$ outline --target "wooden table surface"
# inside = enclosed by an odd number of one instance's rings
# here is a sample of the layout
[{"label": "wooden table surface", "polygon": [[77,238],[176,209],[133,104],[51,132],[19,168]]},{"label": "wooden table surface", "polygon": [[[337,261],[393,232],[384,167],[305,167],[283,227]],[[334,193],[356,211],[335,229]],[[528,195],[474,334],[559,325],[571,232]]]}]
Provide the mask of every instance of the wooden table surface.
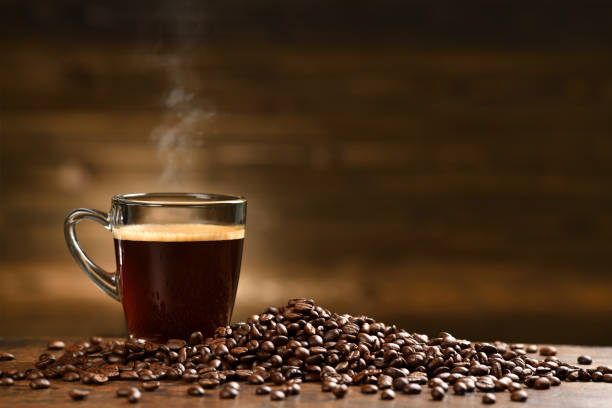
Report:
[{"label": "wooden table surface", "polygon": [[[442,402],[432,400],[426,387],[421,395],[409,395],[397,394],[394,401],[381,401],[379,395],[365,395],[360,393],[358,388],[352,387],[344,399],[336,400],[331,393],[321,393],[319,384],[306,383],[302,385],[301,395],[291,397],[281,402],[271,401],[269,396],[256,396],[253,387],[242,383],[240,395],[234,400],[223,400],[218,397],[218,390],[207,390],[205,397],[193,397],[186,394],[187,384],[180,382],[162,382],[161,388],[153,392],[144,392],[141,401],[133,406],[150,407],[192,407],[199,406],[222,407],[235,407],[241,405],[258,406],[290,406],[347,407],[351,406],[370,407],[374,404],[381,407],[396,407],[400,406],[421,407],[449,406],[458,407],[482,407],[480,392],[465,396],[456,396],[450,391]],[[16,381],[14,386],[0,387],[0,407],[23,407],[48,406],[52,404],[89,407],[131,406],[126,400],[115,397],[117,387],[136,384],[128,381],[114,381],[102,386],[96,386],[52,380],[52,385],[49,389],[33,390],[29,387],[29,380]],[[561,386],[542,391],[530,389],[528,401],[523,404],[510,401],[508,393],[497,393],[497,402],[494,407],[515,407],[519,406],[538,407],[588,407],[608,408],[612,407],[612,383],[573,383],[563,382]],[[46,350],[47,340],[0,339],[0,351],[13,353],[17,359],[0,363],[0,369],[5,370],[12,367],[22,369],[31,368],[40,354]],[[575,363],[577,356],[584,354],[592,356],[594,365],[612,365],[612,347],[558,346],[558,357],[564,361]],[[68,391],[76,387],[92,390],[87,399],[83,401],[72,401],[68,395]]]}]

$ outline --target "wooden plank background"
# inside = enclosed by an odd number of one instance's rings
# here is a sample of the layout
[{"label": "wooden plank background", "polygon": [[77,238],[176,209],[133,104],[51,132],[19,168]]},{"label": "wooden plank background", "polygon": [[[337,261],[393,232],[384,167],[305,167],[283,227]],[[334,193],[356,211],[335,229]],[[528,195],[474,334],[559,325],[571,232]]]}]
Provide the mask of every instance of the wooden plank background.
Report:
[{"label": "wooden plank background", "polygon": [[[72,262],[62,238],[62,219],[74,206],[108,209],[110,197],[116,193],[163,190],[196,190],[245,194],[249,199],[248,237],[235,318],[240,318],[292,296],[309,296],[343,312],[367,313],[416,331],[450,330],[463,337],[565,343],[609,344],[612,312],[612,278],[609,271],[612,246],[612,8],[607,2],[589,1],[572,6],[549,2],[401,2],[249,1],[201,2],[82,2],[63,0],[53,3],[4,1],[0,15],[0,224],[0,335],[122,335],[122,309],[94,288]],[[89,254],[110,270],[114,263],[110,237],[96,225],[84,225],[78,229]]]}]

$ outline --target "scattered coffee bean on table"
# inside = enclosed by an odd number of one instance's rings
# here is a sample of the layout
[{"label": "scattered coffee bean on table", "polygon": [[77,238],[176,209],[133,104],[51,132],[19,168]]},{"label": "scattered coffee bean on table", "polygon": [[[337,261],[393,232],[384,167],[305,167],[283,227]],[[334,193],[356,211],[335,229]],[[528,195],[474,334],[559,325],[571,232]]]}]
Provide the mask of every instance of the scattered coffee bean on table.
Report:
[{"label": "scattered coffee bean on table", "polygon": [[127,397],[128,402],[131,403],[136,403],[140,401],[141,395],[140,391],[136,388],[132,388],[129,393]]},{"label": "scattered coffee bean on table", "polygon": [[140,383],[140,387],[145,391],[149,391],[147,392],[153,391],[158,389],[160,385],[160,382],[158,381],[148,381]]},{"label": "scattered coffee bean on table", "polygon": [[395,393],[393,390],[389,389],[386,389],[381,392],[381,399],[384,400],[393,400],[395,397]]},{"label": "scattered coffee bean on table", "polygon": [[232,387],[224,387],[220,392],[219,394],[220,398],[225,399],[232,399],[237,397],[239,393],[237,389]]},{"label": "scattered coffee bean on table", "polygon": [[378,392],[378,388],[376,385],[372,384],[366,384],[361,387],[361,392],[365,394],[374,394]]},{"label": "scattered coffee bean on table", "polygon": [[434,400],[438,401],[443,399],[445,395],[445,391],[442,387],[438,386],[434,386],[431,391],[431,395]]},{"label": "scattered coffee bean on table", "polygon": [[333,386],[331,391],[333,395],[337,398],[342,398],[346,395],[348,391],[348,387],[344,384],[338,384],[334,386]]},{"label": "scattered coffee bean on table", "polygon": [[6,352],[0,352],[0,361],[7,361],[14,360],[15,358],[13,354]]},{"label": "scattered coffee bean on table", "polygon": [[511,394],[511,400],[517,402],[524,402],[527,400],[528,396],[528,394],[523,390],[516,390],[518,391],[513,391]]},{"label": "scattered coffee bean on table", "polygon": [[418,384],[414,383],[410,383],[405,386],[402,390],[405,394],[409,394],[413,395],[416,394],[420,394],[422,390],[422,387]]},{"label": "scattered coffee bean on table", "polygon": [[271,392],[270,397],[271,400],[276,401],[284,400],[286,397],[285,393],[283,391],[279,390],[275,390]]},{"label": "scattered coffee bean on table", "polygon": [[201,396],[205,395],[205,389],[200,386],[192,386],[187,389],[187,394],[193,396]]},{"label": "scattered coffee bean on table", "polygon": [[270,394],[272,390],[271,389],[269,386],[265,385],[260,385],[262,386],[258,386],[255,391],[256,395],[266,395]]},{"label": "scattered coffee bean on table", "polygon": [[557,350],[555,347],[551,346],[541,346],[540,349],[540,355],[545,356],[554,356],[557,354]]},{"label": "scattered coffee bean on table", "polygon": [[[368,317],[334,313],[317,305],[310,299],[292,299],[282,308],[269,307],[263,313],[251,316],[245,321],[217,328],[211,337],[204,337],[201,332],[195,332],[187,339],[172,339],[164,344],[126,340],[108,340],[93,336],[89,339],[70,344],[55,340],[47,345],[49,349],[60,350],[62,354],[43,352],[31,369],[5,368],[0,377],[0,385],[9,386],[19,380],[28,379],[33,389],[48,388],[51,380],[74,382],[102,386],[114,380],[138,381],[142,390],[155,390],[162,382],[178,381],[190,385],[186,394],[195,395],[220,385],[219,398],[237,398],[241,382],[257,385],[255,394],[286,398],[301,393],[300,382],[320,382],[322,392],[332,392],[335,398],[343,398],[352,386],[359,386],[363,393],[376,393],[381,390],[380,399],[393,399],[397,391],[407,394],[420,394],[424,385],[429,386],[432,400],[442,400],[450,387],[457,398],[479,391],[484,393],[482,403],[490,403],[492,392],[508,392],[512,401],[524,401],[528,398],[523,386],[545,390],[564,381],[587,381],[612,382],[612,367],[581,368],[559,360],[555,347],[518,344],[475,342],[459,339],[444,331],[432,337],[403,330]],[[126,397],[132,403],[138,402],[142,395],[137,387],[128,387],[117,390],[117,396]],[[592,364],[589,356],[579,356],[578,364]],[[9,353],[1,352],[0,360],[9,361],[15,357]],[[545,359],[539,360],[536,355],[526,354],[539,352]],[[273,391],[266,382],[280,387]]]},{"label": "scattered coffee bean on table", "polygon": [[69,395],[72,400],[79,401],[85,399],[86,399],[90,392],[89,390],[81,389],[76,388],[78,389],[73,389],[69,391]]},{"label": "scattered coffee bean on table", "polygon": [[132,393],[134,389],[137,389],[134,387],[122,387],[116,390],[116,396],[122,398],[126,398]]},{"label": "scattered coffee bean on table", "polygon": [[49,388],[51,384],[50,383],[46,378],[38,378],[36,379],[31,381],[29,385],[33,389],[45,389]]},{"label": "scattered coffee bean on table", "polygon": [[482,397],[482,403],[485,404],[493,404],[496,402],[496,398],[495,394],[491,393],[485,393]]},{"label": "scattered coffee bean on table", "polygon": [[5,377],[0,379],[0,386],[10,386],[14,385],[14,381],[13,379],[9,377]]},{"label": "scattered coffee bean on table", "polygon": [[59,340],[55,340],[48,343],[47,348],[50,350],[60,350],[65,348],[65,344],[64,342]]}]

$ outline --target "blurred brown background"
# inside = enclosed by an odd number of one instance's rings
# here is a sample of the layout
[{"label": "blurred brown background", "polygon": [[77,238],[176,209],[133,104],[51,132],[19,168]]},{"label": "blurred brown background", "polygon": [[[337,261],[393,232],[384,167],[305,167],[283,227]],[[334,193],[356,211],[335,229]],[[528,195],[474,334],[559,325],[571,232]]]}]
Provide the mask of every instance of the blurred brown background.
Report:
[{"label": "blurred brown background", "polygon": [[[433,334],[445,329],[466,338],[610,345],[612,309],[612,188],[612,7],[609,2],[490,1],[240,1],[5,1],[0,2],[0,224],[0,336],[124,335],[122,308],[92,285],[71,259],[63,240],[62,221],[73,207],[109,208],[111,195],[128,192],[192,190],[243,194],[249,198],[248,237],[234,319],[238,319],[295,296],[312,297],[339,312],[365,313],[411,330]],[[79,225],[79,237],[91,256],[108,269],[115,268],[110,234],[94,223]]]}]

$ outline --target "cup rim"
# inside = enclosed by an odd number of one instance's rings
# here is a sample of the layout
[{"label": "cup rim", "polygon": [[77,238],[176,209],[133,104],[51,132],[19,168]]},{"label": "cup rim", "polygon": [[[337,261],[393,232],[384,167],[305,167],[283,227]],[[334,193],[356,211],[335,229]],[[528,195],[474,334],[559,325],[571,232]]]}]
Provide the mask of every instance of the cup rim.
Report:
[{"label": "cup rim", "polygon": [[224,204],[246,204],[247,200],[244,196],[209,193],[184,192],[152,192],[148,193],[132,193],[115,195],[112,199],[112,203],[126,205],[152,207],[197,207]]}]

